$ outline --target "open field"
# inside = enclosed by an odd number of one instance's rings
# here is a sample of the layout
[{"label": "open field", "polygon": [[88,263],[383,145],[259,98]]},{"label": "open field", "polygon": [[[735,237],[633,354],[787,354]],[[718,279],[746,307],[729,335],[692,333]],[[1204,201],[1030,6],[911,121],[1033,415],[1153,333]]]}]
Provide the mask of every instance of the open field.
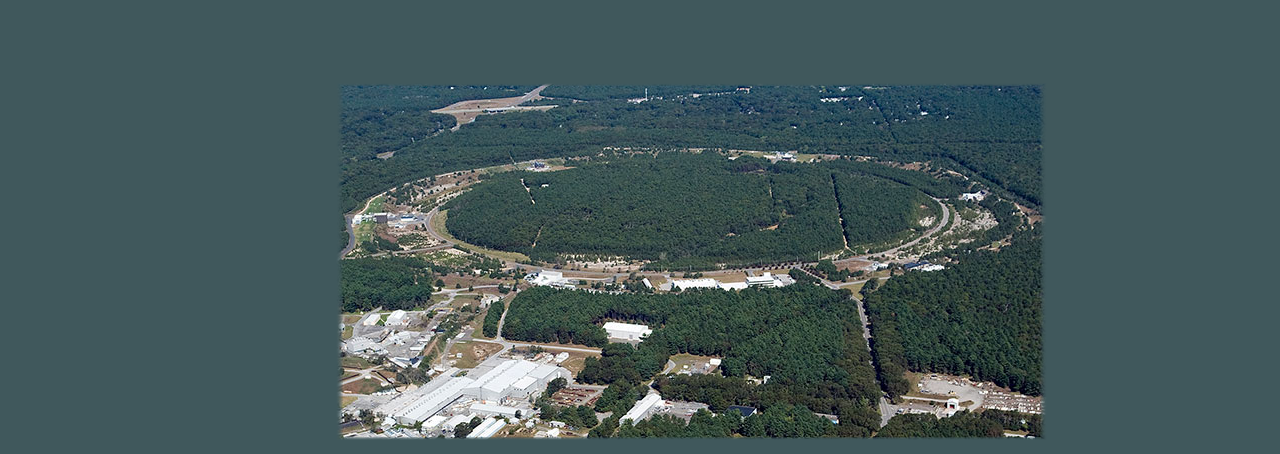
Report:
[{"label": "open field", "polygon": [[340,408],[344,408],[349,405],[353,402],[359,398],[355,396],[340,396]]},{"label": "open field", "polygon": [[375,379],[363,379],[342,386],[342,391],[354,394],[370,394],[378,390],[383,386],[381,382]]},{"label": "open field", "polygon": [[351,338],[354,330],[354,326],[348,324],[343,330],[342,334],[341,339],[346,340]]},{"label": "open field", "polygon": [[559,365],[568,370],[576,377],[583,369],[585,365],[585,358],[590,357],[598,357],[601,355],[575,351],[568,351],[549,349],[548,350],[558,354],[560,352],[568,352],[570,357]]},{"label": "open field", "polygon": [[669,372],[676,373],[689,370],[698,371],[710,371],[707,369],[708,360],[715,358],[711,356],[702,356],[682,353],[670,357],[669,360],[675,364],[674,368]]},{"label": "open field", "polygon": [[[470,342],[459,342],[454,344],[449,351],[449,358],[457,361],[453,366],[463,369],[468,369],[476,367],[480,362],[502,349],[501,344],[479,341],[474,341]],[[456,357],[461,352],[462,357]]]},{"label": "open field", "polygon": [[503,260],[509,261],[526,262],[531,261],[527,255],[515,252],[500,251],[481,247],[459,240],[448,232],[445,226],[448,210],[438,211],[431,221],[431,229],[447,240],[463,247],[471,251]]},{"label": "open field", "polygon": [[376,366],[365,359],[354,356],[345,356],[341,358],[341,363],[342,367],[357,369],[365,369]]}]

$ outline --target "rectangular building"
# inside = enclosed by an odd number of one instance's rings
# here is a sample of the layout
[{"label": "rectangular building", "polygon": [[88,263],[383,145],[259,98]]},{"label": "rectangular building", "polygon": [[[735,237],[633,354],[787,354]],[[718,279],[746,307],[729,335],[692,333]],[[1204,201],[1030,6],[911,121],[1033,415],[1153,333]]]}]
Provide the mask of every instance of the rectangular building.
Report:
[{"label": "rectangular building", "polygon": [[613,338],[629,340],[642,340],[642,338],[652,333],[652,330],[645,325],[611,322],[606,322],[603,327],[608,334],[608,337]]},{"label": "rectangular building", "polygon": [[647,395],[633,406],[619,421],[624,422],[629,421],[633,424],[651,415],[654,409],[661,403],[662,399],[660,394],[652,393]]}]

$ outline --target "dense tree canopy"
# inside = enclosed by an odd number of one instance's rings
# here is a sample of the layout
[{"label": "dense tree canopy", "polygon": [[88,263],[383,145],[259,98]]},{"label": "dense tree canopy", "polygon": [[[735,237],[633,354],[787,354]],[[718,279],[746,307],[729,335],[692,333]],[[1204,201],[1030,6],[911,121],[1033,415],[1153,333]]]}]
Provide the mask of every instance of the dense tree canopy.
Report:
[{"label": "dense tree canopy", "polygon": [[342,311],[352,312],[369,310],[380,306],[385,309],[411,309],[429,301],[435,279],[428,268],[427,262],[419,257],[388,257],[341,260],[341,289]]},{"label": "dense tree canopy", "polygon": [[[621,256],[653,261],[651,269],[708,269],[722,263],[741,265],[807,259],[844,248],[842,236],[848,234],[850,245],[862,247],[904,240],[923,230],[920,219],[938,216],[938,206],[919,190],[863,171],[870,167],[927,175],[880,165],[846,162],[809,164],[777,163],[749,157],[730,160],[716,153],[661,153],[656,155],[616,156],[559,172],[511,172],[493,177],[444,205],[449,211],[447,227],[457,237],[482,246],[525,253],[536,260],[553,261],[562,254]],[[894,172],[882,172],[915,182]],[[927,186],[937,189],[936,179]]]},{"label": "dense tree canopy", "polygon": [[[534,87],[421,87],[399,86],[343,87],[343,163],[341,186],[343,212],[356,208],[362,200],[397,184],[441,173],[537,158],[592,155],[605,146],[671,147],[704,147],[756,150],[778,150],[870,156],[896,160],[929,160],[944,168],[992,181],[1032,204],[1038,204],[1040,157],[1040,92],[1038,87],[975,87],[953,86],[877,87],[846,86],[752,87],[750,92],[735,92],[729,95],[692,97],[692,93],[720,93],[729,86],[683,87],[650,87],[650,95],[663,97],[634,105],[623,98],[642,96],[644,87],[568,87],[552,85],[543,94],[589,100],[581,103],[564,99],[559,106],[544,112],[524,112],[482,116],[457,131],[416,138],[450,122],[422,113],[460,100],[517,96]],[[373,150],[398,150],[394,158],[382,160],[372,157]]]},{"label": "dense tree canopy", "polygon": [[[683,292],[679,294],[594,294],[583,291],[534,288],[521,292],[511,304],[504,327],[505,338],[541,342],[570,342],[604,347],[601,359],[591,359],[577,379],[591,383],[635,383],[657,375],[671,354],[686,353],[723,357],[722,368],[727,378],[662,379],[656,384],[684,397],[709,400],[713,405],[746,404],[767,407],[784,404],[800,404],[816,411],[850,414],[850,420],[864,422],[872,429],[878,418],[874,405],[880,395],[858,321],[856,308],[847,291],[835,291],[816,285],[798,284],[778,289],[750,289],[732,293],[716,290]],[[608,342],[601,326],[605,320],[621,320],[649,325],[655,331],[636,347]],[[757,389],[744,383],[743,375],[758,377],[771,375],[769,383]],[[860,414],[874,417],[858,418]]]},{"label": "dense tree canopy", "polygon": [[905,370],[965,374],[1028,394],[1039,395],[1041,379],[1041,307],[1042,301],[1040,240],[1038,230],[1015,232],[1012,244],[998,251],[983,250],[961,256],[959,263],[936,272],[910,272],[889,280],[880,288],[866,295],[866,308],[872,327],[872,343],[880,380],[886,391],[893,395],[906,393],[908,385],[902,375]]}]

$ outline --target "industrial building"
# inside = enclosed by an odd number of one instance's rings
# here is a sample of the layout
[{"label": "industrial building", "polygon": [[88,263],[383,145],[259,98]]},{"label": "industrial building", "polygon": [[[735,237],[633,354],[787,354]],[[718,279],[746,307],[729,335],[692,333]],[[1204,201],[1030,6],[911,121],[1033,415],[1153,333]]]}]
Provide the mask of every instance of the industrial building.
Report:
[{"label": "industrial building", "polygon": [[426,420],[462,397],[483,401],[472,406],[472,412],[479,414],[492,414],[514,417],[515,408],[496,405],[481,405],[478,410],[475,405],[500,403],[505,398],[525,399],[544,390],[548,382],[556,378],[570,378],[569,370],[553,365],[521,360],[507,360],[476,378],[451,376],[458,371],[452,368],[417,390],[404,394],[378,408],[377,412],[396,418],[401,424],[410,425]]},{"label": "industrial building", "polygon": [[504,420],[496,418],[490,418],[485,420],[470,433],[466,438],[487,438],[491,437],[501,429],[506,426],[506,422]]},{"label": "industrial building", "polygon": [[920,262],[914,262],[903,265],[903,270],[916,271],[936,271],[946,269],[943,265],[931,264],[925,260]]},{"label": "industrial building", "polygon": [[474,403],[470,408],[470,411],[475,414],[482,416],[495,416],[511,418],[516,418],[516,413],[521,413],[520,409],[514,407],[482,403]]},{"label": "industrial building", "polygon": [[963,201],[981,201],[985,199],[987,192],[985,191],[979,191],[974,193],[964,193],[960,195],[959,199]]},{"label": "industrial building", "polygon": [[629,421],[633,424],[653,414],[655,410],[661,407],[662,399],[660,394],[652,393],[647,395],[633,406],[620,420],[623,422]]},{"label": "industrial building", "polygon": [[760,276],[748,276],[746,279],[746,284],[750,287],[767,287],[771,288],[784,286],[775,276],[768,272],[766,272]]},{"label": "industrial building", "polygon": [[559,271],[541,270],[540,272],[528,274],[524,279],[532,285],[545,286],[550,286],[560,288],[573,287],[569,280],[563,277],[563,273]]},{"label": "industrial building", "polygon": [[406,319],[406,312],[403,310],[394,310],[388,317],[384,325],[392,326],[390,325],[399,325],[404,323]]},{"label": "industrial building", "polygon": [[380,314],[376,312],[371,312],[360,322],[365,326],[375,326],[380,319]]},{"label": "industrial building", "polygon": [[743,290],[749,287],[748,282],[730,282],[728,283],[720,283],[719,288],[723,290]]},{"label": "industrial building", "polygon": [[[391,416],[396,418],[399,423],[406,425],[412,425],[425,420],[456,400],[461,396],[463,390],[471,386],[474,381],[466,377],[442,377],[445,381],[440,385],[433,387],[426,393],[417,394],[413,400],[396,409],[395,413],[387,413]],[[425,386],[430,386],[441,379],[438,378]],[[388,406],[397,402],[393,400],[387,404]]]},{"label": "industrial building", "polygon": [[671,280],[673,287],[674,287],[682,291],[687,289],[696,288],[719,288],[719,283],[715,279],[709,278],[701,278],[699,279]]},{"label": "industrial building", "polygon": [[621,339],[634,341],[638,341],[652,333],[652,329],[650,329],[645,325],[611,322],[606,322],[603,327],[606,331],[609,338]]}]

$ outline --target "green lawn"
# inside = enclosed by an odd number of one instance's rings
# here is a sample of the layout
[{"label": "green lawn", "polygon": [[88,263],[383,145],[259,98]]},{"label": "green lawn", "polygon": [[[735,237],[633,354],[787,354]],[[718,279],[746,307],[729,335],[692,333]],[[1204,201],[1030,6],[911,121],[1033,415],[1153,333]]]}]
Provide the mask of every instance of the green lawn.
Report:
[{"label": "green lawn", "polygon": [[352,356],[346,356],[341,358],[341,365],[348,368],[363,369],[369,368],[375,366],[373,364],[363,358]]},{"label": "green lawn", "polygon": [[375,213],[382,212],[384,207],[385,196],[378,196],[371,201],[368,206],[366,213]]}]

